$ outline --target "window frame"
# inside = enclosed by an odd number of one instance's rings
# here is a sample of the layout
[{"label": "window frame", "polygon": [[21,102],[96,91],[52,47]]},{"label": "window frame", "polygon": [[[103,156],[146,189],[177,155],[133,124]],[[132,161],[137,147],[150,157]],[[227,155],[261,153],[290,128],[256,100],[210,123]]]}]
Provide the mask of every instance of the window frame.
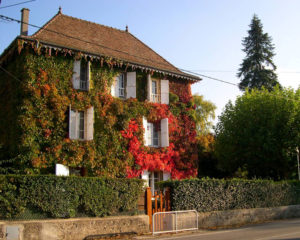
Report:
[{"label": "window frame", "polygon": [[79,90],[88,91],[89,73],[88,69],[89,67],[89,62],[87,61],[81,60],[80,63],[80,73],[79,86]]},{"label": "window frame", "polygon": [[[148,185],[151,189],[152,195],[154,195],[156,191],[158,192],[160,190],[157,185],[158,182],[163,181],[163,171],[151,171],[150,173],[149,171],[149,176]],[[157,176],[154,175],[157,174]]]},{"label": "window frame", "polygon": [[151,79],[151,89],[150,98],[151,102],[158,103],[160,103],[160,90],[159,85],[160,81],[157,79]]},{"label": "window frame", "polygon": [[[126,74],[122,73],[118,76],[118,97],[121,98],[125,98],[126,96],[125,97],[126,93],[125,95],[126,84],[125,79],[125,75]],[[122,82],[122,86],[121,84]]]},{"label": "window frame", "polygon": [[[71,108],[70,110],[70,114],[69,118],[71,118],[71,114],[75,114],[75,128],[74,130],[72,126],[70,126],[69,133],[69,137],[70,139],[79,140],[85,140],[85,124],[86,118],[85,120],[86,115],[85,111],[79,111]],[[72,135],[71,131],[75,131],[74,132]],[[70,137],[73,136],[75,137]]]},{"label": "window frame", "polygon": [[[160,131],[158,130],[156,125],[150,122],[147,122],[147,134],[148,142],[148,146],[153,147],[160,147]],[[158,144],[155,144],[156,143]]]}]

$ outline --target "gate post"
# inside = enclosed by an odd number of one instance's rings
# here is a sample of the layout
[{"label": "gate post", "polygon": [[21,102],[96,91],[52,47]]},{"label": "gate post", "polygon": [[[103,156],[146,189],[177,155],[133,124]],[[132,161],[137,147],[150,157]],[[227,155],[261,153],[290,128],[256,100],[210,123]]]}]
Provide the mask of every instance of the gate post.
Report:
[{"label": "gate post", "polygon": [[151,189],[152,188],[148,187],[146,189],[146,196],[147,210],[147,214],[149,217],[149,225],[152,226],[152,194]]},{"label": "gate post", "polygon": [[167,188],[165,192],[165,203],[166,211],[171,211],[171,207],[170,196],[170,188]]}]

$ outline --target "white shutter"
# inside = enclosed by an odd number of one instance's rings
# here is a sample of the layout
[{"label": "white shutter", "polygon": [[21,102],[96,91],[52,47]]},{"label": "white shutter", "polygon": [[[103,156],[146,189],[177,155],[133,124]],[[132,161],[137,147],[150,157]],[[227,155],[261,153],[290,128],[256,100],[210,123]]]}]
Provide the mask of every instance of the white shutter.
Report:
[{"label": "white shutter", "polygon": [[68,167],[61,164],[56,164],[55,167],[55,175],[58,176],[69,176],[69,169]]},{"label": "white shutter", "polygon": [[80,68],[81,64],[80,60],[76,60],[74,61],[73,70],[73,74],[72,81],[74,90],[75,89],[79,89],[80,87]]},{"label": "white shutter", "polygon": [[144,134],[144,145],[147,146],[148,146],[148,141],[147,138],[148,140],[147,131],[147,120],[144,116],[143,118],[143,122]]},{"label": "white shutter", "polygon": [[146,181],[145,186],[148,187],[149,187],[149,172],[146,170],[144,170],[141,176],[142,179]]},{"label": "white shutter", "polygon": [[70,105],[69,110],[69,138],[72,139],[76,139],[78,138],[77,133],[77,128],[76,130],[77,122],[77,114],[74,110],[73,112]]},{"label": "white shutter", "polygon": [[171,178],[171,174],[168,172],[163,172],[163,181],[169,180]]},{"label": "white shutter", "polygon": [[147,146],[152,146],[153,144],[153,123],[149,123],[148,121],[147,126]]},{"label": "white shutter", "polygon": [[85,137],[84,135],[85,140],[93,140],[93,135],[94,115],[94,111],[93,107],[88,108],[85,112]]},{"label": "white shutter", "polygon": [[136,98],[136,72],[128,72],[127,75],[126,92],[126,96],[127,100],[129,98]]},{"label": "white shutter", "polygon": [[111,88],[111,95],[114,97],[116,97],[117,92],[116,92],[117,78],[118,77],[114,77],[113,80]]},{"label": "white shutter", "polygon": [[169,145],[169,137],[168,122],[168,118],[166,118],[161,120],[161,147],[168,147]]},{"label": "white shutter", "polygon": [[90,90],[90,86],[91,72],[91,63],[89,60],[87,63],[87,90]]},{"label": "white shutter", "polygon": [[164,104],[169,104],[169,80],[161,80],[161,103]]},{"label": "white shutter", "polygon": [[147,99],[150,103],[151,99],[152,87],[151,76],[150,74],[147,74]]}]

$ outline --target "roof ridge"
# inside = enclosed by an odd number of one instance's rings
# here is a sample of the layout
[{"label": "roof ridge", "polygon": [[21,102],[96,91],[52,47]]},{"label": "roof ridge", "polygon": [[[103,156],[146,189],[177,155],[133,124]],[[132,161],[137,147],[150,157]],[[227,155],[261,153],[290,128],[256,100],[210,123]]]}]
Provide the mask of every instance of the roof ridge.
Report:
[{"label": "roof ridge", "polygon": [[119,31],[123,33],[128,33],[124,30],[123,30],[116,28],[112,27],[102,24],[95,22],[90,21],[78,18],[64,14],[62,14],[63,16],[77,20],[84,22],[85,22],[101,26],[106,28],[115,30]]},{"label": "roof ridge", "polygon": [[169,64],[173,67],[177,69],[178,71],[183,72],[180,70],[175,66],[159,54],[146,44],[142,41],[133,35],[132,33],[128,32],[131,36],[132,36],[142,44],[150,50],[154,52],[156,54],[164,61],[168,64]]},{"label": "roof ridge", "polygon": [[59,15],[63,15],[60,11],[49,20],[40,28],[39,29],[38,31],[31,35],[31,37],[35,37],[43,31],[44,29],[45,28],[51,23],[55,20],[56,20]]}]

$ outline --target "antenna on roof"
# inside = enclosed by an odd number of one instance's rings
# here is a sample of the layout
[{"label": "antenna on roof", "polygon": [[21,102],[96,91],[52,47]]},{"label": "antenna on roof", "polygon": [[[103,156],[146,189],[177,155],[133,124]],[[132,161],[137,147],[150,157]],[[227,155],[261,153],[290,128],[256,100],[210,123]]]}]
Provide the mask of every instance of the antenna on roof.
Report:
[{"label": "antenna on roof", "polygon": [[59,8],[59,13],[62,13],[62,9],[60,5]]},{"label": "antenna on roof", "polygon": [[128,29],[128,25],[126,25],[126,30],[124,31],[129,32]]}]

